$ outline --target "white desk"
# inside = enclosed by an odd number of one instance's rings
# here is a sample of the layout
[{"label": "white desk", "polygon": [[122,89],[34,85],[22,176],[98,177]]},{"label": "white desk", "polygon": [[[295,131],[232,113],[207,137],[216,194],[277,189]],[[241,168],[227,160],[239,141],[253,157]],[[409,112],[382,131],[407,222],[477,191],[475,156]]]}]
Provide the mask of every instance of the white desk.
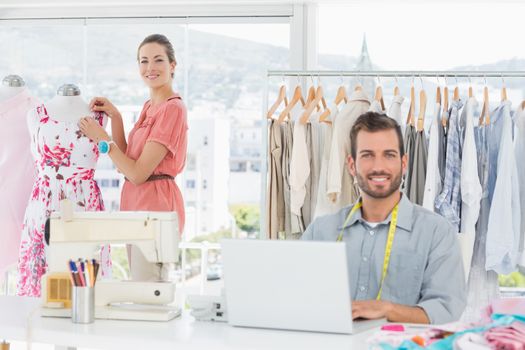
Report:
[{"label": "white desk", "polygon": [[[155,349],[159,350],[168,349],[244,349],[288,349],[346,349],[367,349],[366,340],[373,332],[372,330],[354,335],[342,335],[232,327],[225,323],[202,322],[196,321],[186,311],[181,318],[166,323],[154,322],[120,321],[96,320],[93,324],[87,325],[73,324],[70,319],[50,318],[42,318],[37,310],[31,318],[31,312],[39,307],[40,301],[36,299],[5,296],[0,298],[0,339],[16,341],[30,341],[51,344],[61,347],[75,348],[79,347],[109,349]],[[30,332],[28,327],[30,319]]]}]

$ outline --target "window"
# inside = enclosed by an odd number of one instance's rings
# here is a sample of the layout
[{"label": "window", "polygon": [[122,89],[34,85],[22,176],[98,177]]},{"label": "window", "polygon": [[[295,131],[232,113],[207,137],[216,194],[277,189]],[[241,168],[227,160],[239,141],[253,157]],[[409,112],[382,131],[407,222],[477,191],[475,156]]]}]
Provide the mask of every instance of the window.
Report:
[{"label": "window", "polygon": [[[182,95],[188,111],[188,147],[186,167],[178,179],[186,206],[186,232],[183,237],[189,240],[217,242],[219,238],[239,231],[232,217],[240,206],[255,203],[257,208],[261,198],[260,173],[254,178],[245,178],[242,172],[240,182],[231,176],[230,165],[231,153],[230,142],[239,142],[240,154],[235,156],[241,168],[246,169],[251,161],[253,148],[262,148],[263,142],[260,136],[251,138],[253,128],[260,129],[261,108],[266,82],[263,77],[268,69],[288,69],[290,60],[289,43],[289,24],[279,17],[272,23],[272,19],[249,18],[221,19],[232,23],[201,24],[204,17],[195,24],[190,20],[174,20],[166,19],[157,25],[144,19],[61,20],[29,21],[3,22],[0,38],[5,47],[0,62],[3,71],[22,76],[32,94],[45,101],[54,97],[59,86],[65,83],[74,83],[80,88],[82,96],[87,103],[92,96],[107,96],[122,113],[126,136],[139,117],[143,104],[150,96],[139,75],[136,58],[137,48],[142,39],[153,33],[161,33],[167,36],[174,46],[177,62],[173,87]],[[121,176],[109,157],[100,157],[96,172],[107,210],[119,211]],[[230,136],[242,125],[244,129],[242,139]],[[252,224],[251,234],[259,231],[259,222]],[[196,120],[204,120],[203,127],[193,127]],[[229,192],[233,187],[241,196]],[[277,86],[280,82],[269,82]]]},{"label": "window", "polygon": [[[487,38],[507,37],[508,33],[520,32],[521,15],[525,7],[523,3],[516,2],[480,3],[475,8],[464,2],[450,2],[446,6],[436,0],[423,3],[407,3],[397,2],[381,3],[381,11],[376,10],[378,4],[374,2],[361,2],[347,5],[335,4],[319,4],[319,69],[334,70],[366,69],[391,70],[482,70],[507,71],[524,70],[525,47],[513,45],[504,40],[490,40],[490,50],[486,49],[488,45]],[[466,13],[470,15],[463,18],[461,28],[471,28],[475,34],[466,41],[458,40],[448,40],[443,44],[442,38],[455,38],[457,25],[442,25],[439,19],[450,18],[450,13]],[[499,275],[499,282],[503,292],[525,295],[525,276],[518,271],[506,276]],[[452,77],[448,79],[448,86],[458,85],[463,96],[471,84],[474,95],[481,104],[485,82],[483,78],[457,78]],[[525,79],[515,78],[505,80],[508,95],[512,94],[513,105],[520,102],[523,97]],[[433,101],[435,88],[438,84],[442,86],[446,83],[444,79],[416,79],[414,84],[418,90],[423,84],[428,96],[428,101]],[[501,79],[487,79],[492,109],[500,99]],[[333,79],[325,78],[323,86],[326,97],[335,96],[335,91],[341,83],[341,78],[337,77]],[[395,80],[390,78],[381,78],[386,105],[391,102]],[[408,97],[412,79],[399,79],[398,84],[403,96]],[[347,22],[345,45],[334,39],[342,24]],[[491,26],[479,25],[479,18],[490,20]],[[378,83],[377,78],[367,79],[372,87]],[[402,114],[406,116],[409,103],[404,103]],[[343,79],[344,84],[353,85],[355,81],[348,79]],[[386,33],[386,28],[392,28],[396,34]],[[380,23],[391,23],[395,19],[392,25],[376,25]],[[427,116],[434,113],[427,107]],[[430,123],[431,117],[425,119]],[[373,92],[367,91],[373,97]]]}]

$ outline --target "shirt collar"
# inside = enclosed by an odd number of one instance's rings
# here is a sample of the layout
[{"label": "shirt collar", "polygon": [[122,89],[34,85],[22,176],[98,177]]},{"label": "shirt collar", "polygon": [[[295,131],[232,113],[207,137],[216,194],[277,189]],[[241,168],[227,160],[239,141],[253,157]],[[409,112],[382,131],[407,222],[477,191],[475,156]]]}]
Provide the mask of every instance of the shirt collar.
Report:
[{"label": "shirt collar", "polygon": [[[396,226],[403,229],[407,231],[411,231],[412,227],[413,215],[414,204],[410,202],[410,200],[403,193],[399,202],[398,217]],[[346,207],[342,212],[343,216],[340,226],[337,229],[342,230],[352,226],[357,222],[363,222],[362,213],[361,209],[356,211],[355,213],[348,221],[345,226],[344,222],[354,205]],[[392,213],[390,213],[386,219],[379,224],[389,224],[391,220]]]}]

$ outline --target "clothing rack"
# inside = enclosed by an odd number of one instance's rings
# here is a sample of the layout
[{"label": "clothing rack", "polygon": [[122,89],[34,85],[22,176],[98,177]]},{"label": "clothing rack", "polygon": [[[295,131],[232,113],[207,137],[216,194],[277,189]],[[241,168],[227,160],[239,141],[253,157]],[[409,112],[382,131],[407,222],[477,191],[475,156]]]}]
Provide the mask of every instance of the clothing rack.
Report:
[{"label": "clothing rack", "polygon": [[268,70],[263,101],[263,124],[263,147],[261,167],[261,172],[262,176],[261,187],[260,222],[260,238],[264,239],[268,238],[266,225],[267,193],[267,181],[268,171],[267,166],[268,154],[267,150],[268,146],[268,136],[266,118],[266,113],[268,109],[269,83],[271,77],[304,77],[318,78],[323,77],[385,77],[398,78],[402,77],[419,78],[425,77],[432,78],[501,78],[504,84],[504,78],[525,78],[525,71],[428,71],[424,70],[418,71],[401,71],[370,70],[364,71],[348,70],[344,71],[316,70]]},{"label": "clothing rack", "polygon": [[267,77],[277,76],[286,77],[339,77],[343,76],[364,77],[447,77],[460,77],[501,78],[512,77],[525,78],[525,71],[319,71],[269,70],[267,73]]}]

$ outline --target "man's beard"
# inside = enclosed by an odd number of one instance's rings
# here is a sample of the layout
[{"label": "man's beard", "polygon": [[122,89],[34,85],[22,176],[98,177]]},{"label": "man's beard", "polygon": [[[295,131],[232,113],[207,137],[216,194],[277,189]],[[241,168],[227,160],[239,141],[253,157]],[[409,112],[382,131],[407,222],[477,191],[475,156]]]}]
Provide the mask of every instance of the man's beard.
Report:
[{"label": "man's beard", "polygon": [[[358,185],[361,191],[365,193],[371,197],[375,199],[380,199],[387,198],[395,192],[399,190],[401,184],[402,178],[402,171],[398,175],[391,178],[391,184],[388,189],[384,189],[377,191],[373,190],[368,186],[367,179],[363,178],[360,174],[356,172],[357,180]],[[374,172],[366,176],[391,176],[383,172]]]}]

